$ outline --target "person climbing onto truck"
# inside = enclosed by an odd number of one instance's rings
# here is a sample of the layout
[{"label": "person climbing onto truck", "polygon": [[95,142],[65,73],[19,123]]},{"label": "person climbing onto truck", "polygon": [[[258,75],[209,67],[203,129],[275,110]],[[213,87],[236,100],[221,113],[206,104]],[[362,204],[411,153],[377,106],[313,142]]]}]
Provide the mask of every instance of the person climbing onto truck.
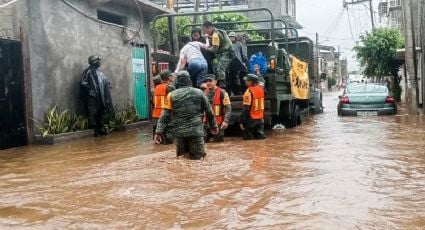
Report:
[{"label": "person climbing onto truck", "polygon": [[191,37],[187,36],[180,38],[184,45],[180,52],[180,56],[175,73],[185,69],[187,64],[187,71],[189,72],[193,86],[199,88],[203,81],[206,74],[208,70],[208,66],[207,62],[202,53],[202,49],[206,49],[209,45],[208,43],[206,44],[196,41],[191,41]]},{"label": "person climbing onto truck", "polygon": [[[166,106],[166,100],[168,93],[172,92],[175,88],[173,84],[174,77],[173,73],[169,70],[165,70],[160,73],[161,83],[156,86],[154,90],[153,97],[153,101],[154,107],[152,115],[153,119],[153,134],[155,135],[157,124],[163,110]],[[168,124],[168,126],[164,128],[162,141],[161,144],[172,144],[174,139],[173,134],[173,128],[172,124]]]},{"label": "person climbing onto truck", "polygon": [[226,86],[226,90],[229,94],[233,93],[233,95],[242,95],[241,86],[241,81],[248,71],[246,64],[248,60],[246,47],[239,41],[237,39],[237,34],[234,32],[229,32],[229,38],[231,39],[235,53],[235,56],[231,62],[227,72],[229,72],[228,77],[225,82],[229,83]]},{"label": "person climbing onto truck", "polygon": [[212,137],[216,142],[224,141],[224,130],[227,129],[229,120],[231,115],[231,104],[229,96],[225,90],[218,87],[215,75],[211,74],[207,74],[205,81],[206,89],[204,92],[208,99],[208,100],[212,107],[216,122],[219,128],[219,133],[215,135],[211,133],[211,128],[207,122],[206,116],[204,119],[204,134],[205,142],[209,142]]},{"label": "person climbing onto truck", "polygon": [[226,72],[232,60],[235,56],[235,54],[232,43],[226,32],[222,30],[215,28],[209,20],[203,23],[203,28],[206,39],[209,39],[211,36],[211,46],[207,48],[207,52],[208,51],[215,53],[218,59],[218,64],[216,72],[218,86],[222,88],[226,88]]},{"label": "person climbing onto truck", "polygon": [[243,106],[241,116],[241,122],[240,127],[243,132],[243,140],[258,139],[265,139],[266,137],[264,134],[264,100],[265,96],[263,88],[259,84],[259,77],[253,74],[248,74],[244,79],[247,87],[248,87],[243,97]]},{"label": "person climbing onto truck", "polygon": [[[214,74],[213,61],[213,60],[215,57],[215,55],[208,51],[204,49],[201,50],[201,51],[206,61],[207,61],[208,69],[207,73],[210,74]],[[197,28],[196,28],[192,30],[191,35],[192,41],[195,41],[207,44],[206,40],[202,35],[201,29]],[[211,42],[208,43],[209,44],[211,44]]]}]

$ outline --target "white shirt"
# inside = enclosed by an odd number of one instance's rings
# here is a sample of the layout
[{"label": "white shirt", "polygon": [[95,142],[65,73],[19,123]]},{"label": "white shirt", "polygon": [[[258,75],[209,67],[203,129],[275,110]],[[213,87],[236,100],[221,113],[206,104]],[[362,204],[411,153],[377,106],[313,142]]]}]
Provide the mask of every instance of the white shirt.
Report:
[{"label": "white shirt", "polygon": [[177,72],[183,69],[186,64],[191,62],[191,60],[196,59],[205,59],[201,51],[202,48],[208,46],[205,44],[197,41],[193,41],[188,43],[181,49],[180,54],[179,62],[178,63],[175,72]]}]

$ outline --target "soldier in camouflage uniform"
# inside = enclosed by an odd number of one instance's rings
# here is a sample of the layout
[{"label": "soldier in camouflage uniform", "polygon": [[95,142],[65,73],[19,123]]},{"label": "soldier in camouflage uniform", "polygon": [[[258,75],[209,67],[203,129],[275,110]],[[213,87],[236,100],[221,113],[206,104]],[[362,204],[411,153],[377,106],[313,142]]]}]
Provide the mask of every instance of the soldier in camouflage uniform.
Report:
[{"label": "soldier in camouflage uniform", "polygon": [[220,129],[218,135],[212,135],[210,132],[210,126],[206,123],[206,119],[204,119],[204,124],[205,142],[209,142],[212,137],[216,142],[224,141],[224,130],[227,129],[229,120],[231,115],[231,104],[229,96],[225,90],[220,88],[221,87],[216,86],[217,83],[215,75],[209,73],[206,77],[204,84],[205,84],[206,90],[204,91],[213,110],[216,121]]},{"label": "soldier in camouflage uniform", "polygon": [[230,39],[225,31],[215,28],[211,22],[207,21],[203,24],[203,29],[206,37],[211,38],[210,47],[206,50],[215,53],[218,59],[218,63],[216,72],[218,85],[219,87],[224,88],[226,87],[226,72],[228,68],[230,63],[235,56],[235,51],[234,53],[233,45]]},{"label": "soldier in camouflage uniform", "polygon": [[155,143],[161,143],[164,129],[171,120],[171,116],[172,114],[175,126],[175,133],[177,149],[176,151],[177,157],[188,154],[190,159],[195,160],[202,159],[206,155],[204,147],[204,138],[203,123],[202,121],[204,112],[214,135],[218,133],[218,127],[215,121],[213,112],[207,98],[205,96],[201,90],[191,87],[192,83],[188,71],[182,71],[177,74],[176,84],[176,90],[168,94],[166,107],[164,109],[158,122],[155,137]]}]

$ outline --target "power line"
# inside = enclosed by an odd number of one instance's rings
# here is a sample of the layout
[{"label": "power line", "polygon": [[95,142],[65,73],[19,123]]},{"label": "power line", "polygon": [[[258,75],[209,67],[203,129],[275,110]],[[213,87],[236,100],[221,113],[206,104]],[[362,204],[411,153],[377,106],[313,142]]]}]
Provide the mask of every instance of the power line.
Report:
[{"label": "power line", "polygon": [[355,42],[356,42],[354,38],[352,29],[350,15],[349,16],[348,6],[347,8],[347,15],[349,24],[350,34],[351,32],[351,37],[354,43]]},{"label": "power line", "polygon": [[369,2],[370,18],[371,18],[372,30],[374,30],[375,29],[374,16],[372,0],[351,0],[351,2],[346,2],[346,0],[343,0],[343,2],[344,8],[348,8],[348,5],[363,4],[365,2]]},{"label": "power line", "polygon": [[339,26],[342,18],[343,18],[344,10],[343,8],[340,13],[339,13],[335,19],[325,31],[325,34],[331,34],[332,30],[333,31],[335,32]]},{"label": "power line", "polygon": [[4,4],[0,5],[0,8],[3,8],[8,6],[18,1],[19,0],[11,0],[11,1]]},{"label": "power line", "polygon": [[[353,40],[350,38],[346,38],[336,37],[330,36],[322,35],[320,36],[327,39],[340,40]],[[310,35],[315,35],[315,33],[303,30],[304,33]]]}]

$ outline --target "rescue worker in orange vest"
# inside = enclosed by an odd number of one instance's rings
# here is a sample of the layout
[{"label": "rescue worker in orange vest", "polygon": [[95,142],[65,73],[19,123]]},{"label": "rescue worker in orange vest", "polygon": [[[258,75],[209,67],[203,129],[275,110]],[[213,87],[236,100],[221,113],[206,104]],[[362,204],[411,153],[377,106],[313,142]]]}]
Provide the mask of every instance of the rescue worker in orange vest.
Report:
[{"label": "rescue worker in orange vest", "polygon": [[253,74],[249,74],[244,78],[247,88],[247,89],[243,97],[243,106],[241,116],[241,122],[240,127],[243,132],[243,140],[258,139],[265,139],[266,137],[264,134],[264,102],[265,97],[264,90],[259,84],[259,77]]},{"label": "rescue worker in orange vest", "polygon": [[204,92],[209,102],[212,107],[215,119],[217,124],[219,128],[219,134],[213,135],[205,117],[204,118],[204,138],[205,142],[209,142],[212,137],[216,142],[224,141],[224,130],[227,129],[229,120],[231,115],[231,104],[230,99],[227,92],[223,89],[217,86],[217,82],[216,78],[214,74],[208,74],[205,78],[204,83],[201,88],[205,87],[206,88]]},{"label": "rescue worker in orange vest", "polygon": [[[152,115],[153,119],[153,134],[155,134],[157,126],[158,119],[160,118],[163,108],[165,108],[168,93],[169,93],[175,89],[173,82],[174,78],[174,74],[169,70],[165,70],[160,73],[160,77],[162,82],[155,87],[153,94],[153,106],[154,106]],[[173,125],[168,124],[166,128],[163,133],[162,144],[172,144],[174,139],[173,130]]]}]

